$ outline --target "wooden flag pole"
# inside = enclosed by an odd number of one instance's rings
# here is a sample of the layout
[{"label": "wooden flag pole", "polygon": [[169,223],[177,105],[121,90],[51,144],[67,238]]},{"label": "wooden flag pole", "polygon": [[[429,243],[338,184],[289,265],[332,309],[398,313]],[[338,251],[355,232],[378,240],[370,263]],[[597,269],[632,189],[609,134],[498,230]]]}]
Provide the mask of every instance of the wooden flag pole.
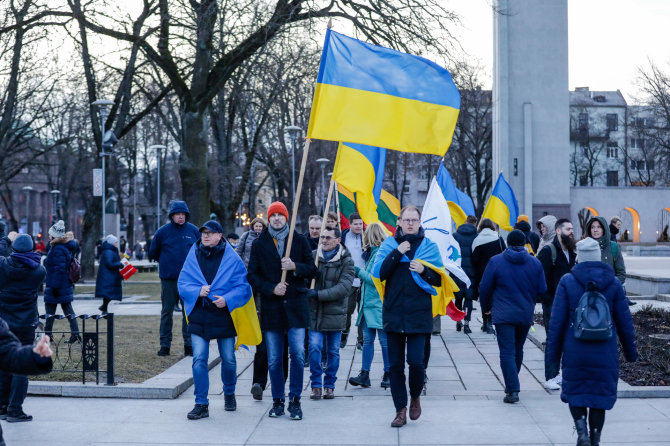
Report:
[{"label": "wooden flag pole", "polygon": [[336,214],[336,219],[338,228],[341,230],[341,222],[340,211],[339,198],[339,194],[337,184],[335,184],[335,192],[336,196],[335,198],[335,202],[336,210],[335,208]]},{"label": "wooden flag pole", "polygon": [[[291,249],[292,245],[296,222],[298,209],[303,183],[304,175],[311,141],[308,137],[305,142],[297,188],[293,205],[292,216],[290,224],[290,230],[286,248],[286,254],[285,258],[290,258]],[[281,277],[281,283],[286,282],[287,271],[283,269]]]},{"label": "wooden flag pole", "polygon": [[[327,200],[324,208],[324,212],[320,233],[322,235],[326,227],[326,222],[329,210],[331,200],[335,183],[331,177]],[[318,253],[320,243],[317,247],[317,254],[315,257],[315,265],[318,269],[319,262]],[[313,289],[315,285],[315,279],[312,279],[310,289]]]}]

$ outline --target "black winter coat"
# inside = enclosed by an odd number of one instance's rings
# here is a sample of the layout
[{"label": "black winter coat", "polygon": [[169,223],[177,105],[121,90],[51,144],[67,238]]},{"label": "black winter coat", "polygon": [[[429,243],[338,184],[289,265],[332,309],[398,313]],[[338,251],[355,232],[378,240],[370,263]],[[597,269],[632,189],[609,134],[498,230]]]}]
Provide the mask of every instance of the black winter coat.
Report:
[{"label": "black winter coat", "polygon": [[[479,296],[479,286],[488,263],[492,257],[501,253],[506,249],[506,244],[502,237],[498,236],[493,240],[479,245],[473,248],[471,259],[475,273],[472,285],[474,293],[473,294],[473,299],[477,300]],[[485,228],[478,236],[482,235],[482,232],[487,230]]]},{"label": "black winter coat", "polygon": [[548,305],[552,305],[557,287],[561,278],[573,268],[576,262],[576,252],[568,252],[569,256],[569,261],[565,256],[560,245],[558,238],[554,238],[552,243],[556,251],[556,260],[554,265],[552,258],[551,246],[546,246],[538,253],[537,258],[541,263],[543,268],[548,292],[542,295],[542,301]]},{"label": "black winter coat", "polygon": [[307,281],[315,277],[317,272],[308,240],[301,234],[294,232],[293,244],[291,248],[290,258],[296,265],[296,270],[288,271],[286,280],[288,287],[285,296],[277,296],[273,294],[274,288],[281,280],[281,260],[273,239],[266,228],[253,244],[248,269],[248,280],[255,292],[261,294],[261,327],[263,331],[278,331],[290,328],[308,328],[310,320],[309,309],[306,294]]},{"label": "black winter coat", "polygon": [[38,325],[38,312],[37,301],[39,289],[44,281],[46,274],[45,268],[39,264],[39,260],[27,263],[11,255],[10,257],[0,257],[0,317],[6,321],[12,331],[27,329],[31,331]]},{"label": "black winter coat", "polygon": [[8,257],[12,252],[13,251],[11,247],[12,243],[10,239],[6,235],[2,235],[0,238],[0,256],[4,257]]},{"label": "black winter coat", "polygon": [[51,371],[53,364],[51,358],[41,358],[38,354],[34,353],[32,344],[30,345],[22,346],[16,336],[10,331],[9,327],[5,321],[0,318],[0,370],[5,372],[26,375],[46,374]]},{"label": "black winter coat", "polygon": [[[386,281],[383,305],[383,322],[384,330],[388,332],[405,333],[431,333],[433,328],[432,299],[431,295],[418,286],[412,277],[408,262],[400,262],[402,255],[396,248],[384,260],[380,269],[380,280]],[[418,235],[403,235],[401,230],[396,232],[396,240],[399,244],[405,241],[410,241],[411,248],[405,255],[412,260],[417,249],[425,237],[421,228]],[[441,285],[441,277],[429,268],[425,268],[421,276],[430,285],[437,286]]]},{"label": "black winter coat", "polygon": [[70,281],[67,274],[67,269],[78,244],[72,240],[68,241],[62,238],[52,241],[50,250],[44,261],[44,265],[46,269],[46,284],[44,296],[45,303],[56,304],[69,303],[73,301],[73,296],[74,286]]},{"label": "black winter coat", "polygon": [[540,241],[540,236],[531,230],[531,225],[527,222],[522,220],[515,224],[514,229],[519,229],[525,234],[526,238],[526,242],[530,244],[534,255],[537,256],[538,254],[538,249]]},{"label": "black winter coat", "polygon": [[461,252],[461,267],[471,280],[475,275],[475,271],[472,262],[472,244],[477,235],[477,231],[475,226],[471,224],[462,224],[453,235],[455,239],[459,244]]},{"label": "black winter coat", "polygon": [[[199,297],[189,317],[189,333],[194,334],[208,340],[234,337],[237,335],[231,315],[228,307],[218,308],[209,297]],[[197,242],[196,257],[199,266],[207,283],[211,285],[219,268],[226,249],[234,249],[222,239],[218,245],[212,248],[205,247],[200,240]]]},{"label": "black winter coat", "polygon": [[[319,331],[341,331],[346,329],[348,297],[351,291],[354,275],[354,263],[350,253],[342,244],[336,248],[340,251],[327,263],[321,255],[319,259],[318,273],[315,286],[317,297],[310,299],[310,330]],[[312,254],[317,255],[316,251]]]},{"label": "black winter coat", "polygon": [[97,298],[102,298],[120,301],[122,300],[122,283],[123,279],[119,271],[124,266],[120,259],[119,249],[105,241],[102,245],[102,250],[96,282],[95,294]]}]

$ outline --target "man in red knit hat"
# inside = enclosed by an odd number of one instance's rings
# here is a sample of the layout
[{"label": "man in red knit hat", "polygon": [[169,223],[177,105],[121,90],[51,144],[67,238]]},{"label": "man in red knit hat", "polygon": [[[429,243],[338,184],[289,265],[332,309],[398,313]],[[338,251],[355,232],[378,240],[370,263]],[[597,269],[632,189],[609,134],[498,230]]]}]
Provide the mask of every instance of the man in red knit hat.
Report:
[{"label": "man in red knit hat", "polygon": [[[261,295],[261,326],[267,349],[269,371],[273,401],[273,406],[269,413],[269,417],[278,417],[284,414],[285,390],[285,376],[283,366],[283,355],[285,334],[288,338],[290,362],[289,391],[289,414],[292,419],[298,420],[302,419],[300,400],[303,382],[305,354],[305,330],[309,323],[309,306],[306,294],[307,281],[315,277],[317,270],[315,266],[309,242],[305,236],[294,231],[290,254],[286,252],[290,230],[288,222],[289,216],[286,206],[280,202],[273,202],[268,209],[267,214],[269,225],[252,245],[248,269],[248,279],[253,289]],[[283,271],[287,271],[286,280],[282,282],[281,277]]]}]

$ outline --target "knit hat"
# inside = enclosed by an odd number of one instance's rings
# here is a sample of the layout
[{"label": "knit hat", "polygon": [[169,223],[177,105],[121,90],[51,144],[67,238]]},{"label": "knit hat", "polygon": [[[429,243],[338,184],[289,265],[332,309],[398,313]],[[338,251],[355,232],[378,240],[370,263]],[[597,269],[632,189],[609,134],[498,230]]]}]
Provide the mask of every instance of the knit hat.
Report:
[{"label": "knit hat", "polygon": [[19,234],[15,239],[12,244],[12,248],[15,252],[20,253],[30,252],[33,251],[34,245],[33,240],[31,236],[26,234]]},{"label": "knit hat", "polygon": [[267,211],[267,214],[268,220],[271,215],[278,213],[284,215],[287,221],[288,221],[289,217],[289,215],[288,211],[286,207],[283,203],[282,203],[278,201],[272,203],[269,207]]},{"label": "knit hat", "polygon": [[221,225],[217,222],[213,220],[210,220],[206,222],[199,228],[199,232],[201,232],[206,229],[213,233],[223,233],[223,229]]},{"label": "knit hat", "polygon": [[529,223],[529,219],[528,215],[521,214],[523,215],[519,215],[517,219],[517,223],[521,221],[525,221],[525,222]]},{"label": "knit hat", "polygon": [[60,238],[65,236],[65,228],[64,221],[62,220],[58,220],[48,231],[49,235],[56,239],[56,238]]},{"label": "knit hat", "polygon": [[507,239],[507,245],[512,246],[520,247],[524,246],[526,242],[526,238],[525,234],[521,231],[517,229],[515,229],[508,234]]},{"label": "knit hat", "polygon": [[577,253],[577,261],[580,263],[591,261],[601,261],[601,252],[599,243],[592,238],[588,237],[576,243]]},{"label": "knit hat", "polygon": [[111,234],[106,237],[105,238],[105,242],[106,242],[111,245],[113,245],[119,241],[119,239],[115,236]]}]

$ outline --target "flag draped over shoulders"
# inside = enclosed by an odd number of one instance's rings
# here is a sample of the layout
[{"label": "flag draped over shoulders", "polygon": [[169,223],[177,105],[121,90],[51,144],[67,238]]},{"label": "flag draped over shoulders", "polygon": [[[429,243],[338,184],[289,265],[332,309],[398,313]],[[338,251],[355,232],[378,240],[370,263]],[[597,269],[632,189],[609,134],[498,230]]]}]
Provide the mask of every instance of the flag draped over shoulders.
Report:
[{"label": "flag draped over shoulders", "polygon": [[[241,345],[258,345],[261,341],[261,332],[251,288],[247,280],[247,272],[243,262],[231,246],[227,245],[222,259],[214,279],[210,285],[210,291],[207,297],[212,301],[218,300],[216,296],[224,297],[232,318],[237,334],[236,349]],[[190,315],[197,301],[202,287],[208,285],[199,266],[196,255],[196,246],[194,243],[188,254],[178,280],[178,289],[183,303],[186,316]]]},{"label": "flag draped over shoulders", "polygon": [[[436,244],[425,237],[415,252],[414,259],[439,274],[442,279],[440,287],[436,287],[429,284],[416,272],[411,272],[411,276],[417,285],[432,296],[433,316],[442,315],[447,315],[454,320],[462,320],[466,314],[457,309],[453,301],[455,292],[459,291],[458,287],[446,271],[442,261],[440,252]],[[372,274],[373,281],[383,301],[386,283],[380,279],[380,272],[383,262],[390,253],[399,246],[394,237],[387,237],[380,247],[374,263]],[[410,263],[409,258],[404,254],[399,262]]]}]

